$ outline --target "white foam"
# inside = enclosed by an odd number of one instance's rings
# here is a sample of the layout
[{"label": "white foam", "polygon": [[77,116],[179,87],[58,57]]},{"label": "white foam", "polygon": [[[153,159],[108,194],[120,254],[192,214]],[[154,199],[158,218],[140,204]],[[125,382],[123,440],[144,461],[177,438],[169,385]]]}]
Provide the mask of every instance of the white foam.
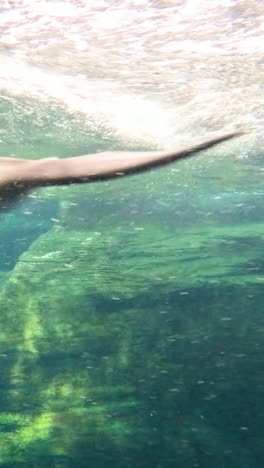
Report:
[{"label": "white foam", "polygon": [[[6,96],[24,96],[60,106],[72,114],[81,113],[87,121],[97,126],[104,126],[118,137],[167,146],[168,139],[173,145],[173,139],[211,130],[217,130],[237,123],[248,124],[253,118],[256,127],[263,125],[263,78],[255,64],[258,57],[262,59],[263,27],[263,17],[256,9],[254,0],[241,0],[235,4],[230,0],[201,0],[149,2],[149,0],[124,0],[115,2],[104,0],[79,1],[16,0],[1,2],[0,31],[2,49],[0,73],[0,88]],[[252,18],[248,14],[250,4],[252,8]]]}]

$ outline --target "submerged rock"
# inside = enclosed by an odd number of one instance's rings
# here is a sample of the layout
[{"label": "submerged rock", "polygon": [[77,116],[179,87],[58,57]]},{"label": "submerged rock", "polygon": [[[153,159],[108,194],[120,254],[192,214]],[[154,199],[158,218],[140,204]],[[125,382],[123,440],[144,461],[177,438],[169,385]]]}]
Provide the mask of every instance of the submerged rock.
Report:
[{"label": "submerged rock", "polygon": [[[153,466],[168,464],[168,459],[192,461],[209,444],[211,453],[220,458],[229,440],[229,431],[222,430],[222,418],[241,407],[233,400],[231,410],[227,403],[236,389],[246,386],[245,370],[251,358],[252,343],[263,343],[263,318],[256,312],[249,314],[261,299],[263,274],[261,256],[263,239],[261,225],[229,226],[195,226],[174,230],[147,221],[143,224],[100,226],[98,230],[82,231],[61,228],[62,223],[37,239],[20,258],[2,289],[0,297],[1,315],[0,319],[1,367],[0,393],[5,409],[0,415],[0,424],[3,428],[0,439],[1,456],[5,462],[15,461],[36,463],[42,456],[48,457],[47,465],[54,466],[60,458],[69,466],[87,466],[87,461],[108,466],[144,466],[140,460],[146,450]],[[238,422],[230,421],[231,432],[244,422],[242,416]],[[244,408],[250,402],[245,392],[242,397]],[[255,346],[256,363],[261,356]],[[223,415],[216,423],[214,413]],[[255,398],[262,398],[262,394],[256,390]],[[234,454],[237,445],[233,442]],[[260,375],[258,385],[262,383]]]}]

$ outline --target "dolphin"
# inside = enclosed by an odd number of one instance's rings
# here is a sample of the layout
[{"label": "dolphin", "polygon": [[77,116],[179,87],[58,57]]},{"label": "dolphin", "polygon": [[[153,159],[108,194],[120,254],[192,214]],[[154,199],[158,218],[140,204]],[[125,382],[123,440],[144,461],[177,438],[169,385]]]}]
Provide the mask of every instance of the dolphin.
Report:
[{"label": "dolphin", "polygon": [[0,157],[0,211],[9,208],[17,199],[26,194],[32,189],[39,187],[76,184],[101,181],[148,171],[153,168],[157,168],[191,156],[225,141],[229,140],[242,134],[239,130],[213,137],[195,145],[183,149],[172,151],[149,151],[143,152],[127,151],[122,151],[104,152],[73,157],[64,159],[56,158],[45,158],[38,160],[33,160],[5,157]]}]

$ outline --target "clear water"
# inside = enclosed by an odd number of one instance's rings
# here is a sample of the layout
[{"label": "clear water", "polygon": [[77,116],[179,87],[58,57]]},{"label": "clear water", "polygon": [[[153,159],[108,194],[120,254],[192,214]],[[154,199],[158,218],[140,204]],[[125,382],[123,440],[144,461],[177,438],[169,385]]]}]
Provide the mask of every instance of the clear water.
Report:
[{"label": "clear water", "polygon": [[17,0],[1,2],[0,10],[0,154],[19,157],[69,156],[105,150],[179,147],[215,132],[239,128],[248,130],[248,134],[188,161],[157,171],[122,180],[77,187],[64,187],[39,190],[0,217],[0,465],[7,468],[41,467],[194,468],[256,468],[264,463],[263,360],[264,330],[263,299],[264,266],[263,261],[263,28],[264,8],[261,0],[183,1],[50,1]]}]

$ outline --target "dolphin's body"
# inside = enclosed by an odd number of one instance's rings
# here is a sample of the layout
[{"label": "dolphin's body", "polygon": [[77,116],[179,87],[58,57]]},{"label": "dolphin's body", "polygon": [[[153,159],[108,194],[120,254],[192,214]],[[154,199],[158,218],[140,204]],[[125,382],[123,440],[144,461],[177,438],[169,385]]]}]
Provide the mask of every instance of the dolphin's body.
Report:
[{"label": "dolphin's body", "polygon": [[7,209],[16,199],[25,194],[33,188],[56,185],[67,185],[75,183],[85,183],[112,179],[117,177],[130,175],[146,171],[152,168],[158,167],[195,155],[195,154],[239,135],[241,132],[232,132],[209,139],[199,144],[194,145],[181,150],[169,152],[105,152],[74,157],[66,159],[46,158],[39,160],[32,160],[4,157],[0,157],[0,210]]}]

